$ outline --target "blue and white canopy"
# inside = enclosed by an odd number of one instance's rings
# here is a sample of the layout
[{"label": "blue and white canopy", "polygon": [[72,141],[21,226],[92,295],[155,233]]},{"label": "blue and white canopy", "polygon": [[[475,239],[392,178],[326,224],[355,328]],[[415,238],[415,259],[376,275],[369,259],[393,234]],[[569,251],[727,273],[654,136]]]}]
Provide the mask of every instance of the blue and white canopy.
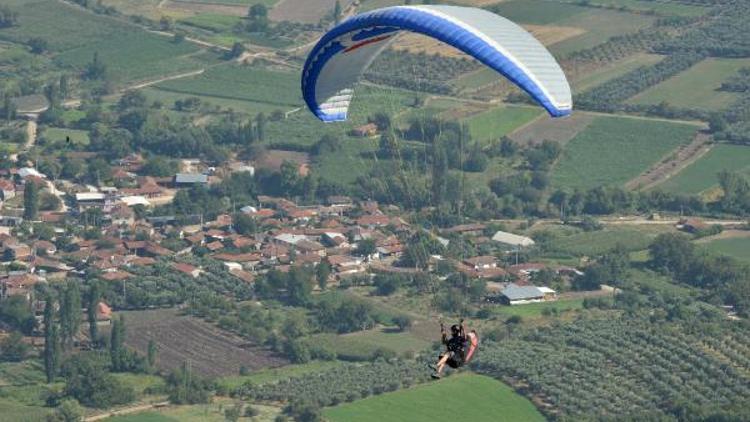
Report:
[{"label": "blue and white canopy", "polygon": [[564,73],[554,58],[544,46],[524,29],[509,20],[482,9],[456,6],[421,6],[398,6],[379,9],[355,16],[341,23],[326,33],[309,54],[303,70],[302,83],[303,98],[312,112],[322,121],[337,121],[346,120],[354,86],[372,61],[403,31],[415,32],[437,39],[462,51],[503,75],[527,92],[554,117],[566,116],[573,110],[570,87]]}]

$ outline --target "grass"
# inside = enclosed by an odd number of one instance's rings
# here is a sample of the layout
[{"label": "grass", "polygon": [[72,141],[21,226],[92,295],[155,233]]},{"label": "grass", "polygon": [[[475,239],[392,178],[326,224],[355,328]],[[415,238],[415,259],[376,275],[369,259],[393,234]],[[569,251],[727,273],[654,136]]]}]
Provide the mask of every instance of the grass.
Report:
[{"label": "grass", "polygon": [[723,109],[732,104],[737,98],[737,94],[718,90],[723,82],[738,72],[741,68],[750,66],[750,59],[716,59],[710,58],[699,63],[671,78],[650,88],[629,100],[628,103],[645,105],[665,102],[673,106],[683,108],[692,108],[716,111]]},{"label": "grass", "polygon": [[750,238],[746,237],[736,238],[718,239],[707,244],[707,249],[714,252],[730,256],[746,263],[750,263]]},{"label": "grass", "polygon": [[153,87],[140,90],[146,96],[149,101],[159,101],[163,103],[165,107],[172,107],[177,100],[183,100],[189,97],[194,97],[198,98],[204,103],[225,110],[229,110],[252,115],[256,115],[261,112],[267,115],[276,110],[286,111],[285,107],[264,103],[231,99],[216,97],[175,92],[168,91]]},{"label": "grass", "polygon": [[89,145],[89,137],[88,132],[84,130],[80,130],[61,128],[56,128],[50,127],[45,129],[41,136],[44,138],[47,143],[66,143],[66,137],[70,137],[71,143],[81,146]]},{"label": "grass", "polygon": [[696,131],[695,126],[685,124],[616,117],[598,117],[590,125],[567,144],[559,161],[551,173],[552,185],[558,188],[578,189],[588,189],[600,186],[618,186],[639,175],[680,145],[689,142]]},{"label": "grass", "polygon": [[429,343],[414,336],[408,332],[387,332],[381,329],[370,330],[341,335],[331,334],[319,334],[307,339],[308,343],[312,345],[328,346],[337,352],[339,358],[347,360],[369,360],[377,349],[385,349],[400,354],[419,351],[429,347]]},{"label": "grass", "polygon": [[144,394],[144,391],[151,387],[156,387],[164,385],[164,379],[154,375],[123,373],[115,373],[114,375],[122,384],[133,388],[136,394]]},{"label": "grass", "polygon": [[628,251],[639,251],[647,248],[651,242],[659,233],[657,230],[642,230],[635,228],[606,228],[602,230],[589,232],[584,232],[551,240],[546,247],[551,251],[573,254],[579,256],[583,255],[594,256],[606,253],[614,249],[619,246]]},{"label": "grass", "polygon": [[3,398],[0,397],[0,409],[2,409],[0,420],[7,421],[42,422],[47,421],[47,415],[52,414],[49,408],[38,406],[26,406],[14,400]]},{"label": "grass", "polygon": [[378,141],[374,139],[364,138],[351,138],[343,141],[341,149],[331,153],[327,153],[317,157],[315,167],[319,176],[323,179],[332,182],[343,184],[350,184],[355,183],[358,177],[367,175],[372,168],[377,164],[373,158],[375,153],[378,149]]},{"label": "grass", "polygon": [[17,385],[24,385],[41,383],[46,382],[45,375],[43,371],[43,367],[41,362],[34,360],[27,360],[19,363],[6,362],[0,363],[0,386]]},{"label": "grass", "polygon": [[750,147],[739,145],[717,145],[702,157],[662,184],[658,185],[657,189],[676,193],[697,194],[718,185],[718,173],[722,171],[738,172],[750,168]]},{"label": "grass", "polygon": [[[106,419],[107,422],[218,422],[226,422],[224,410],[235,405],[235,402],[227,398],[214,398],[212,402],[208,404],[177,406],[171,406],[166,408],[128,415],[114,417]],[[253,404],[252,407],[259,411],[259,415],[254,418],[249,418],[241,417],[240,421],[272,421],[280,412],[277,407]]]},{"label": "grass", "polygon": [[637,0],[591,0],[588,4],[595,5],[600,5],[605,7],[622,8],[633,11],[641,12],[654,13],[661,16],[670,16],[693,17],[700,16],[708,12],[708,8],[696,5],[692,5],[671,1]]},{"label": "grass", "polygon": [[200,69],[206,64],[190,55],[200,51],[196,46],[188,42],[174,43],[169,38],[154,35],[143,32],[127,32],[116,38],[102,39],[79,48],[67,50],[56,57],[56,61],[62,65],[81,70],[92,60],[93,54],[97,52],[100,60],[107,66],[107,75],[116,82],[138,81]]},{"label": "grass", "polygon": [[226,99],[264,103],[279,106],[286,108],[298,107],[302,105],[301,94],[299,90],[299,75],[292,73],[287,73],[276,70],[269,70],[244,66],[227,65],[214,67],[195,77],[166,81],[156,85],[160,90],[184,94],[207,96]]},{"label": "grass", "polygon": [[542,0],[514,0],[500,3],[491,8],[492,11],[512,21],[523,24],[531,24],[542,25],[557,24],[558,22],[587,12],[586,8],[570,4],[558,2],[553,2]]},{"label": "grass", "polygon": [[654,54],[638,53],[598,68],[591,72],[586,73],[575,79],[571,82],[574,93],[581,93],[600,85],[608,81],[626,74],[642,66],[648,66],[653,65],[662,60],[664,56]]},{"label": "grass", "polygon": [[588,8],[586,13],[578,13],[555,22],[556,25],[580,28],[586,30],[583,34],[567,39],[550,46],[550,50],[556,57],[565,56],[576,51],[593,47],[600,44],[611,37],[636,32],[652,25],[657,17],[603,9],[592,9]]},{"label": "grass", "polygon": [[576,299],[562,299],[555,301],[509,306],[503,306],[496,308],[496,312],[503,315],[512,316],[519,316],[526,318],[540,317],[545,309],[554,309],[561,312],[583,308],[583,298],[578,298]]},{"label": "grass", "polygon": [[238,23],[243,22],[242,18],[236,16],[232,16],[217,14],[207,13],[205,14],[201,14],[180,20],[181,23],[216,32],[231,31]]},{"label": "grass", "polygon": [[462,420],[497,422],[506,421],[545,421],[544,417],[534,407],[531,402],[517,394],[509,387],[501,382],[488,377],[472,374],[459,374],[435,383],[372,397],[324,410],[324,417],[332,422],[349,421],[365,422],[386,420],[418,422],[454,421],[459,414]]},{"label": "grass", "polygon": [[290,365],[278,368],[265,369],[247,376],[229,376],[220,378],[217,382],[231,390],[240,386],[245,382],[249,381],[257,385],[272,383],[284,379],[318,372],[342,365],[346,364],[339,361],[313,361],[305,364]]},{"label": "grass", "polygon": [[489,84],[494,83],[503,78],[502,75],[491,69],[484,67],[476,71],[464,74],[454,81],[454,85],[458,87],[461,90],[475,90]]},{"label": "grass", "polygon": [[193,2],[206,3],[218,4],[233,5],[238,5],[242,6],[247,5],[262,4],[269,8],[273,7],[280,0],[179,0],[187,3]]},{"label": "grass", "polygon": [[539,108],[525,107],[517,107],[501,106],[471,117],[466,121],[473,139],[484,142],[498,139],[539,116],[542,112]]},{"label": "grass", "polygon": [[101,60],[107,65],[109,79],[117,83],[141,80],[162,75],[197,69],[200,64],[190,58],[190,54],[200,51],[198,47],[190,43],[173,44],[169,38],[145,32],[142,28],[111,18],[87,12],[76,6],[53,0],[8,0],[2,3],[19,10],[19,25],[0,31],[0,38],[19,43],[26,43],[30,37],[38,37],[47,41],[56,63],[60,66],[80,71],[91,61],[94,52],[98,52]]}]

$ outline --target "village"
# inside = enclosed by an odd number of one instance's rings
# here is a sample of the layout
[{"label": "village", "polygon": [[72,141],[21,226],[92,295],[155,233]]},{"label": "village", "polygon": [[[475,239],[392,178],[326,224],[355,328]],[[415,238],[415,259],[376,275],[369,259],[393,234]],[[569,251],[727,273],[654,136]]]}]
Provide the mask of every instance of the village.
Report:
[{"label": "village", "polygon": [[[60,179],[52,181],[31,166],[4,170],[0,185],[4,203],[0,231],[0,239],[6,271],[0,280],[3,298],[20,294],[33,302],[34,285],[94,274],[107,282],[125,282],[134,276],[133,268],[150,266],[161,260],[169,262],[173,270],[195,278],[203,272],[204,268],[175,261],[174,257],[196,254],[221,262],[237,283],[252,284],[256,278],[273,269],[286,272],[293,266],[327,264],[330,268],[329,285],[334,286],[349,278],[373,277],[376,273],[409,274],[434,271],[441,262],[447,262],[466,276],[487,281],[487,300],[512,305],[557,299],[557,293],[549,285],[534,286],[532,274],[546,268],[569,280],[584,273],[575,268],[531,262],[518,262],[518,253],[535,247],[531,238],[493,229],[491,224],[462,224],[428,234],[445,247],[456,237],[474,244],[486,254],[453,259],[432,254],[422,266],[401,266],[406,240],[419,230],[405,221],[396,206],[382,206],[373,201],[356,202],[346,196],[330,196],[321,204],[300,206],[288,199],[260,195],[254,204],[237,204],[235,214],[223,214],[210,221],[198,214],[187,222],[174,216],[144,216],[146,208],[170,202],[178,190],[214,183],[223,170],[201,166],[200,160],[184,160],[183,166],[195,171],[162,178],[135,176],[144,160],[135,154],[114,162],[113,178],[121,188],[84,186]],[[42,211],[31,221],[23,218],[24,210],[12,207],[28,189],[27,184],[34,184],[41,194],[59,198],[59,209]],[[254,232],[237,229],[237,218],[252,219]],[[236,170],[253,174],[255,168],[248,163],[231,166]],[[105,320],[111,316],[111,308],[102,301],[100,319]],[[44,305],[36,303],[38,319]],[[70,229],[80,223],[83,230]]]}]

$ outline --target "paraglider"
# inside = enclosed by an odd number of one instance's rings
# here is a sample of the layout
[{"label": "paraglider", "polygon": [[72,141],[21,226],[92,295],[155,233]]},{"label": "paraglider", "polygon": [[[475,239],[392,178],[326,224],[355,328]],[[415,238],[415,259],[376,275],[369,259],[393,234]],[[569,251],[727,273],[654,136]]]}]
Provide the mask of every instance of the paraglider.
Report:
[{"label": "paraglider", "polygon": [[304,100],[312,113],[325,122],[346,120],[356,83],[375,58],[404,31],[419,33],[439,40],[460,50],[506,77],[526,92],[553,117],[561,117],[572,113],[572,101],[570,87],[564,73],[554,58],[544,46],[523,28],[507,19],[485,10],[471,7],[420,5],[416,6],[397,6],[378,9],[355,16],[334,27],[322,37],[309,54],[303,69],[301,82]]},{"label": "paraglider", "polygon": [[444,368],[447,365],[454,369],[457,369],[468,363],[474,355],[478,346],[478,334],[473,330],[466,334],[462,318],[460,323],[451,326],[451,337],[449,338],[445,330],[445,327],[441,320],[440,326],[441,330],[441,341],[446,347],[446,351],[439,355],[437,363],[429,367],[435,371],[431,376],[435,379],[440,379]]}]

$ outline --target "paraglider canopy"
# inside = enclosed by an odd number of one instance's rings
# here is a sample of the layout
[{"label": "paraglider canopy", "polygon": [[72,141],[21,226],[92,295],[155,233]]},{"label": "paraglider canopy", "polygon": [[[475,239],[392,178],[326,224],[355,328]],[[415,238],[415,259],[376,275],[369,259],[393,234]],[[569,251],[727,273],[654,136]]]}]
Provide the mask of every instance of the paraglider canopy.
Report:
[{"label": "paraglider canopy", "polygon": [[346,120],[354,85],[374,59],[403,31],[416,32],[437,39],[462,51],[503,75],[524,90],[553,117],[567,116],[572,110],[571,90],[562,69],[546,48],[524,29],[509,20],[485,10],[471,7],[421,5],[417,6],[398,6],[378,9],[352,17],[327,32],[309,54],[303,70],[302,81],[303,98],[311,111],[322,121],[337,121]]}]

